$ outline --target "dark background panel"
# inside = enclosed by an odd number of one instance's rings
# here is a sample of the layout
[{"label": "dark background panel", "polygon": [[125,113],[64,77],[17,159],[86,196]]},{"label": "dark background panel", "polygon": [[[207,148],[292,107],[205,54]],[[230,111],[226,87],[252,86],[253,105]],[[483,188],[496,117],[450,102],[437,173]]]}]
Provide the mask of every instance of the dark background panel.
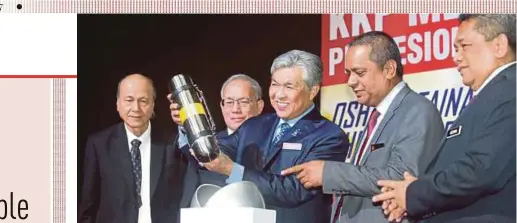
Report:
[{"label": "dark background panel", "polygon": [[166,96],[168,92],[168,82],[173,75],[181,73],[190,75],[204,93],[218,130],[225,128],[219,105],[221,84],[232,74],[244,73],[254,78],[261,84],[266,105],[263,112],[274,112],[269,103],[268,90],[270,78],[269,68],[275,57],[292,49],[299,49],[320,55],[321,43],[321,15],[78,15],[78,171],[78,187],[80,193],[83,173],[82,169],[85,143],[88,136],[120,121],[116,108],[116,91],[118,82],[127,74],[142,73],[153,79],[157,93],[155,109],[156,116],[153,120],[153,130],[171,134],[177,130],[170,117]]}]

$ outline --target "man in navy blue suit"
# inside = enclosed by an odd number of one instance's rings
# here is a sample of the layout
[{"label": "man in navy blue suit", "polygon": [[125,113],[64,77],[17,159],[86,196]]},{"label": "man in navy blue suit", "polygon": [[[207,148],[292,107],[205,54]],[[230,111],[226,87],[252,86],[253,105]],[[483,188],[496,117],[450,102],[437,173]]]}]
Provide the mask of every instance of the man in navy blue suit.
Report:
[{"label": "man in navy blue suit", "polygon": [[[262,98],[262,89],[256,80],[244,74],[235,74],[228,78],[223,84],[221,90],[221,100],[220,105],[226,128],[216,133],[217,138],[224,137],[230,135],[238,129],[243,122],[250,118],[258,115],[262,112],[264,105]],[[184,195],[181,202],[181,207],[186,207],[190,206],[191,198],[198,186],[204,184],[210,184],[217,185],[222,187],[226,185],[225,181],[227,176],[216,172],[212,172],[203,167],[200,167],[197,162],[191,162],[185,176]],[[177,144],[185,145],[188,143],[181,137]],[[183,152],[190,157],[187,147]],[[184,131],[180,125],[178,131]],[[170,101],[170,95],[168,97]]]},{"label": "man in navy blue suit", "polygon": [[439,222],[495,222],[499,223],[516,222],[516,112],[516,71],[515,67],[516,29],[516,14],[482,14],[480,15],[459,15],[460,24],[454,44],[456,51],[455,59],[464,84],[470,87],[474,92],[474,97],[443,138],[438,151],[423,174],[417,179],[406,173],[404,181],[380,181],[379,185],[384,187],[383,193],[374,197],[374,202],[383,201],[383,207],[389,216],[388,220],[401,219],[405,214],[408,218],[419,220],[424,218],[426,223]]},{"label": "man in navy blue suit", "polygon": [[[264,105],[262,98],[262,89],[258,82],[254,79],[244,74],[235,74],[228,78],[223,84],[221,90],[221,100],[220,105],[226,128],[217,132],[216,137],[220,138],[230,135],[238,129],[243,122],[250,118],[258,115],[262,112]],[[209,171],[204,167],[200,166],[194,158],[190,154],[187,147],[184,147],[183,154],[189,156],[191,162],[188,163],[184,178],[183,195],[180,202],[180,208],[190,207],[190,203],[193,195],[198,187],[203,184],[210,184],[222,187],[226,185],[225,181],[228,176],[215,172]],[[176,148],[180,148],[188,143],[185,138],[178,138]],[[184,131],[181,126],[178,126],[178,131]],[[166,97],[171,101],[171,94]]]},{"label": "man in navy blue suit", "polygon": [[[270,101],[276,113],[262,115],[248,119],[230,136],[218,138],[222,152],[215,161],[202,164],[208,169],[228,176],[225,182],[230,183],[242,181],[249,181],[255,183],[264,197],[266,204],[266,208],[275,210],[277,215],[277,223],[298,222],[328,222],[331,211],[332,195],[324,195],[321,188],[305,189],[294,176],[281,176],[281,171],[288,167],[313,160],[328,160],[344,162],[349,145],[348,138],[344,132],[336,125],[324,118],[315,107],[313,101],[319,91],[322,78],[322,63],[320,58],[313,54],[298,50],[292,50],[277,57],[274,61],[271,68],[271,84],[269,90]],[[178,107],[174,102],[171,106],[173,120],[179,124]]]}]

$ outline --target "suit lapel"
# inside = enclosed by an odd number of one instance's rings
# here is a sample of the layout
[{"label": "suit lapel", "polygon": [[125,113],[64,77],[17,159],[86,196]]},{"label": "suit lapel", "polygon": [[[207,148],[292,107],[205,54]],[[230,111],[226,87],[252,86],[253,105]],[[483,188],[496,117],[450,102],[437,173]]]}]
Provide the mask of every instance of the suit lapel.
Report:
[{"label": "suit lapel", "polygon": [[152,198],[162,171],[163,162],[164,162],[165,145],[163,145],[160,141],[155,138],[157,137],[153,137],[153,133],[151,130],[151,161],[150,166],[151,170],[150,175],[150,194],[151,198]]},{"label": "suit lapel", "polygon": [[109,153],[113,162],[118,164],[120,172],[121,172],[126,183],[132,191],[134,187],[134,182],[132,174],[133,165],[132,167],[131,159],[127,137],[123,123],[118,126],[113,139],[109,148]]},{"label": "suit lapel", "polygon": [[222,130],[216,133],[216,137],[224,137],[228,136],[228,131],[229,130],[226,129]]},{"label": "suit lapel", "polygon": [[273,149],[271,147],[273,146],[271,142],[274,136],[274,133],[276,129],[276,127],[279,121],[279,119],[276,115],[272,115],[266,119],[262,123],[262,130],[261,134],[263,138],[257,143],[260,145],[259,147],[261,151],[262,156],[264,157],[263,168],[265,168],[269,156],[273,153]]},{"label": "suit lapel", "polygon": [[265,162],[264,163],[264,168],[268,167],[268,165],[275,159],[273,159],[281,150],[284,142],[296,142],[308,135],[313,131],[315,127],[314,128],[313,120],[316,120],[320,115],[316,108],[312,108],[314,109],[301,119],[291,128],[284,134],[277,144],[273,145],[271,142],[278,123],[279,117],[276,118],[272,130],[270,130],[270,134],[267,142],[271,146],[266,146],[265,149],[268,150]]},{"label": "suit lapel", "polygon": [[379,137],[382,133],[384,129],[387,124],[391,119],[405,97],[409,92],[409,89],[406,84],[395,97],[389,107],[386,113],[379,124],[375,132],[370,141],[370,143],[369,147],[365,148],[364,154],[362,158],[359,163],[363,165],[367,159],[371,151],[370,146],[376,143]]},{"label": "suit lapel", "polygon": [[[500,81],[504,81],[506,79],[515,80],[515,69],[516,65],[514,64],[503,70],[489,83],[485,87],[479,94],[476,101],[483,100],[483,96],[482,95],[489,91],[497,85]],[[438,151],[425,170],[425,174],[433,167],[446,141],[447,135],[448,130],[446,129],[445,133],[441,140],[439,144]],[[473,103],[464,108],[450,127],[456,127],[462,121],[462,117],[467,116],[464,114],[468,114],[471,109],[472,111],[476,103]]]},{"label": "suit lapel", "polygon": [[354,164],[355,163],[354,161],[357,156],[359,149],[362,143],[363,138],[366,132],[366,130],[363,130],[363,131],[358,134],[360,134],[354,147],[351,151],[349,151],[353,153],[351,158],[350,159],[350,163]]},{"label": "suit lapel", "polygon": [[[428,166],[427,164],[426,170],[423,172],[426,173],[429,169],[430,167],[434,165],[435,161],[435,160],[440,152],[446,140],[446,138],[448,130],[446,128],[442,137],[438,147],[438,152],[437,150],[436,154],[429,164]],[[453,127],[457,126],[457,122],[458,124],[461,120],[461,117],[463,117],[467,111],[469,107],[468,105],[467,107],[465,107],[463,111],[461,111],[457,118],[456,118],[451,126],[452,127]]]}]

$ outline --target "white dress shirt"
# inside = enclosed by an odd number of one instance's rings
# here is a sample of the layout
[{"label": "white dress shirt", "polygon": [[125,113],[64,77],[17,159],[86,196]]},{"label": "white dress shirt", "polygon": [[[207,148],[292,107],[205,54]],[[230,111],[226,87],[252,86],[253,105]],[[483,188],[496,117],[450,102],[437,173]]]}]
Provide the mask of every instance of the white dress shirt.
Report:
[{"label": "white dress shirt", "polygon": [[[402,89],[406,84],[404,81],[401,81],[391,90],[379,104],[376,108],[376,109],[380,114],[377,120],[376,124],[371,133],[368,140],[366,146],[365,144],[365,149],[370,147],[371,139],[372,139],[377,129],[383,118],[387,112],[391,104],[397,95]],[[361,137],[361,141],[359,145],[358,143],[357,151],[359,151],[367,133],[365,132],[363,137]],[[355,159],[353,163],[356,163],[357,161],[358,156],[356,156]],[[362,158],[363,160],[365,156],[363,154]],[[368,127],[369,126],[366,126],[366,131]]]},{"label": "white dress shirt", "polygon": [[151,143],[151,139],[150,135],[151,131],[151,126],[150,121],[147,130],[139,137],[135,136],[131,131],[129,131],[128,127],[125,125],[129,148],[129,152],[131,153],[131,141],[135,139],[140,140],[141,144],[139,147],[141,158],[142,179],[141,184],[141,192],[142,206],[139,208],[138,223],[151,223],[150,198],[150,177]]}]

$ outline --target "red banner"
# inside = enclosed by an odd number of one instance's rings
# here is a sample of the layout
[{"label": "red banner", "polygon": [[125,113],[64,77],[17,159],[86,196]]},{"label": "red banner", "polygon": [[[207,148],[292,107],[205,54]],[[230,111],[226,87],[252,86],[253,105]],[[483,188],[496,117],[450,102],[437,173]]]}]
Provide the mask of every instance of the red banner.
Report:
[{"label": "red banner", "polygon": [[408,74],[454,67],[453,57],[455,53],[454,46],[454,38],[458,28],[457,14],[348,14],[344,15],[340,14],[333,14],[331,15],[323,15],[322,22],[322,52],[321,56],[324,64],[325,64],[323,82],[323,86],[333,85],[346,83],[348,79],[344,71],[345,68],[344,59],[346,52],[346,44],[352,41],[354,37],[366,32],[374,30],[383,31],[392,36],[397,43],[402,57],[402,62],[404,66],[404,73]]}]

